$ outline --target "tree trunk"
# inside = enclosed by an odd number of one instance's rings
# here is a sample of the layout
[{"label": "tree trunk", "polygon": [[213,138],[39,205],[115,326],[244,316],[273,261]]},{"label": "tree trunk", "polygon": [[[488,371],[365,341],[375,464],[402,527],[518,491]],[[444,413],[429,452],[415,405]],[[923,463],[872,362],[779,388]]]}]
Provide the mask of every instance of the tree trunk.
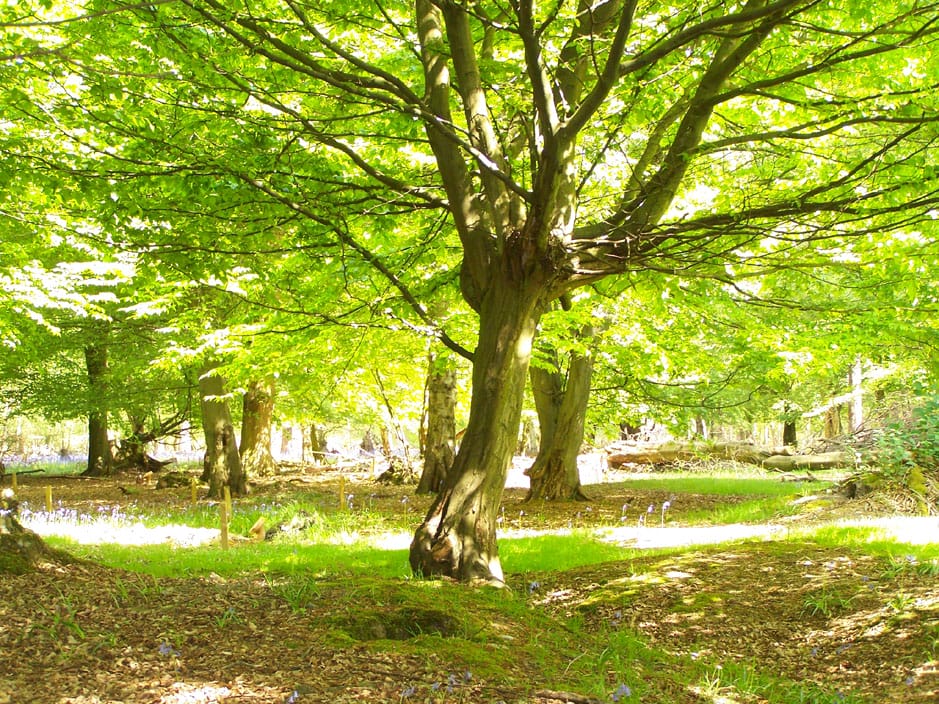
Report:
[{"label": "tree trunk", "polygon": [[428,494],[440,491],[454,460],[456,427],[455,422],[456,382],[456,371],[453,366],[431,355],[428,377],[426,406],[427,410],[427,422],[423,445],[423,470],[417,489],[417,494]]},{"label": "tree trunk", "polygon": [[111,476],[113,466],[111,450],[108,438],[108,420],[106,378],[108,366],[108,353],[106,344],[95,344],[84,347],[84,354],[88,379],[89,397],[91,405],[88,416],[88,458],[87,467],[83,474],[87,476]]},{"label": "tree trunk", "polygon": [[833,438],[838,437],[843,434],[840,409],[840,405],[834,405],[825,410],[824,425],[824,429],[823,434],[825,438]]},{"label": "tree trunk", "polygon": [[4,492],[0,497],[0,575],[19,575],[33,571],[40,562],[55,562],[61,564],[66,564],[72,561],[67,554],[49,548],[38,535],[22,526],[17,519],[18,502],[11,493]]},{"label": "tree trunk", "polygon": [[311,453],[315,460],[321,459],[326,451],[326,432],[315,423],[311,423],[309,430],[309,445]]},{"label": "tree trunk", "polygon": [[557,365],[554,369],[531,367],[530,374],[532,388],[539,419],[541,442],[535,461],[526,471],[531,481],[527,500],[588,500],[581,487],[577,459],[583,440],[586,411],[588,402],[593,363],[590,353],[571,352],[566,378]]},{"label": "tree trunk", "polygon": [[219,499],[224,496],[223,487],[227,485],[232,495],[243,495],[247,493],[247,485],[240,459],[223,380],[217,373],[215,363],[207,363],[202,370],[199,381],[203,426],[206,442],[203,478],[209,485],[208,497]]},{"label": "tree trunk", "polygon": [[782,441],[784,446],[788,446],[793,447],[797,445],[797,433],[796,422],[793,420],[785,420],[783,424],[783,436]]},{"label": "tree trunk", "polygon": [[496,539],[497,515],[516,441],[533,338],[543,307],[536,286],[525,289],[521,283],[513,285],[511,271],[494,273],[479,309],[480,333],[474,358],[470,415],[459,450],[444,485],[415,534],[410,549],[410,564],[415,573],[425,575],[447,575],[463,581],[481,580],[493,584],[504,584]]},{"label": "tree trunk", "polygon": [[274,402],[274,384],[271,378],[259,381],[251,382],[244,396],[240,446],[241,460],[244,473],[256,476],[269,476],[275,473],[276,467],[271,448],[271,430]]}]

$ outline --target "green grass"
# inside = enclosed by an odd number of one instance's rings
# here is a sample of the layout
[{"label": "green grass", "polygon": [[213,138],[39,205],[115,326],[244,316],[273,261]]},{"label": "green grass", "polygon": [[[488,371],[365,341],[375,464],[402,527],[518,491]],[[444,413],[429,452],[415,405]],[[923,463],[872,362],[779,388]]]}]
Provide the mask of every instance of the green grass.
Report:
[{"label": "green grass", "polygon": [[499,540],[500,556],[505,572],[514,574],[531,572],[562,571],[586,565],[617,560],[629,559],[637,554],[637,550],[624,548],[617,545],[594,538],[591,533],[584,531],[575,531],[570,534],[552,535],[554,534],[517,538],[503,538]]},{"label": "green grass", "polygon": [[622,486],[638,490],[658,491],[687,494],[767,497],[786,497],[806,495],[820,491],[829,485],[829,481],[807,482],[781,482],[778,475],[760,476],[741,476],[726,475],[708,476],[677,474],[658,474],[652,477],[629,479],[621,482]]},{"label": "green grass", "polygon": [[73,476],[81,474],[88,467],[85,461],[78,461],[74,462],[37,462],[26,465],[15,465],[7,464],[5,472],[8,477],[6,481],[8,486],[10,481],[9,476],[14,473],[30,472],[34,472],[41,469],[41,473],[33,473],[28,476],[42,476],[46,477],[65,476]]},{"label": "green grass", "polygon": [[348,545],[284,542],[246,543],[233,545],[229,550],[223,552],[217,545],[183,548],[176,548],[165,544],[142,546],[132,546],[111,544],[89,545],[78,545],[66,539],[50,537],[46,542],[78,556],[110,566],[160,577],[188,577],[215,574],[226,577],[256,573],[292,573],[373,575],[389,578],[402,578],[410,575],[406,550],[385,550],[362,543]]},{"label": "green grass", "polygon": [[690,524],[725,525],[739,523],[760,523],[771,522],[783,516],[795,515],[799,512],[799,508],[793,504],[794,496],[789,495],[750,500],[737,503],[730,503],[709,509],[692,511],[682,514],[681,520],[682,524]]},{"label": "green grass", "polygon": [[915,569],[917,565],[925,566],[939,561],[939,542],[919,544],[908,543],[894,539],[875,526],[843,526],[827,525],[793,532],[793,539],[807,539],[820,545],[830,547],[849,548],[873,556],[883,558],[889,562]]}]

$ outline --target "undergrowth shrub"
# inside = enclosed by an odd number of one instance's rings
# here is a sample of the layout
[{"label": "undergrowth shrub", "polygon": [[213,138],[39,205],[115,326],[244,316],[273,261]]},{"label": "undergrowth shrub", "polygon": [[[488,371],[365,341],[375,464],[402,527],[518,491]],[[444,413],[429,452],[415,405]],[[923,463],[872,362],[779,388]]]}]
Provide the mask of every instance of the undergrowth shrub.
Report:
[{"label": "undergrowth shrub", "polygon": [[903,423],[896,423],[886,427],[878,440],[875,456],[878,465],[884,473],[892,477],[905,478],[913,467],[918,467],[927,472],[936,472],[939,468],[939,394],[926,398],[922,404],[913,410],[910,419]]}]

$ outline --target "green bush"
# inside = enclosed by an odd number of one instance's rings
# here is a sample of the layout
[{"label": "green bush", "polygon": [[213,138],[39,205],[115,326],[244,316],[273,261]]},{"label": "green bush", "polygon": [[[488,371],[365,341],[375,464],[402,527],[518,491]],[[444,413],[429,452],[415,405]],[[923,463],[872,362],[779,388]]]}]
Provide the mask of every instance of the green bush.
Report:
[{"label": "green bush", "polygon": [[926,398],[922,404],[913,410],[910,420],[903,424],[895,424],[887,427],[878,441],[875,458],[876,462],[885,473],[891,476],[905,479],[914,468],[919,468],[920,472],[931,472],[939,470],[939,394]]}]

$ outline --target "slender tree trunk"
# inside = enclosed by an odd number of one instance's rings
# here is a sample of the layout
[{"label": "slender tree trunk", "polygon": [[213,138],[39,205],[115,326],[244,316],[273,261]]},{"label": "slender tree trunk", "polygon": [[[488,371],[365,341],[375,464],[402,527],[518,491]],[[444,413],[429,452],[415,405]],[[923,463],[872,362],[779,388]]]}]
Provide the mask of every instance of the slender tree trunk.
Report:
[{"label": "slender tree trunk", "polygon": [[455,435],[456,371],[454,367],[432,355],[429,363],[426,404],[427,412],[427,421],[423,444],[423,470],[417,489],[417,494],[428,494],[438,492],[442,487],[453,463],[455,452]]},{"label": "slender tree trunk", "polygon": [[210,362],[205,365],[200,376],[199,381],[203,426],[206,442],[206,451],[203,476],[209,485],[208,495],[213,498],[223,498],[223,486],[229,486],[232,495],[243,495],[247,493],[247,482],[242,467],[223,380],[216,372],[216,364]]},{"label": "slender tree trunk", "polygon": [[783,445],[788,446],[797,446],[797,433],[796,422],[793,420],[786,420],[783,424]]},{"label": "slender tree trunk", "polygon": [[538,454],[533,463],[526,471],[531,481],[527,500],[588,500],[581,487],[577,459],[582,445],[593,364],[592,356],[588,353],[571,352],[566,377],[557,364],[553,369],[532,366],[530,375],[541,431],[541,441]]},{"label": "slender tree trunk", "polygon": [[271,448],[271,430],[274,402],[274,384],[271,378],[250,383],[243,399],[243,413],[241,431],[240,452],[244,473],[256,476],[269,476],[275,473],[276,467]]},{"label": "slender tree trunk", "polygon": [[863,397],[863,368],[861,357],[857,356],[853,365],[849,373],[849,382],[851,386],[851,402],[849,408],[849,428],[852,433],[856,432],[862,429],[864,422]]},{"label": "slender tree trunk", "polygon": [[313,463],[319,463],[324,460],[326,452],[326,442],[325,431],[315,423],[311,423],[309,429],[309,446]]},{"label": "slender tree trunk", "polygon": [[544,306],[537,287],[514,283],[511,271],[494,275],[480,307],[480,333],[474,359],[470,416],[457,456],[444,485],[415,534],[410,550],[410,564],[415,573],[426,575],[447,575],[466,582],[478,580],[502,585],[503,576],[496,540],[497,518],[509,466],[515,448],[533,337]]},{"label": "slender tree trunk", "polygon": [[106,344],[93,344],[84,348],[84,353],[88,378],[89,396],[92,405],[88,415],[88,458],[87,467],[83,474],[87,476],[110,476],[113,468],[112,456],[108,436],[108,417],[106,380],[108,365],[108,352]]}]

